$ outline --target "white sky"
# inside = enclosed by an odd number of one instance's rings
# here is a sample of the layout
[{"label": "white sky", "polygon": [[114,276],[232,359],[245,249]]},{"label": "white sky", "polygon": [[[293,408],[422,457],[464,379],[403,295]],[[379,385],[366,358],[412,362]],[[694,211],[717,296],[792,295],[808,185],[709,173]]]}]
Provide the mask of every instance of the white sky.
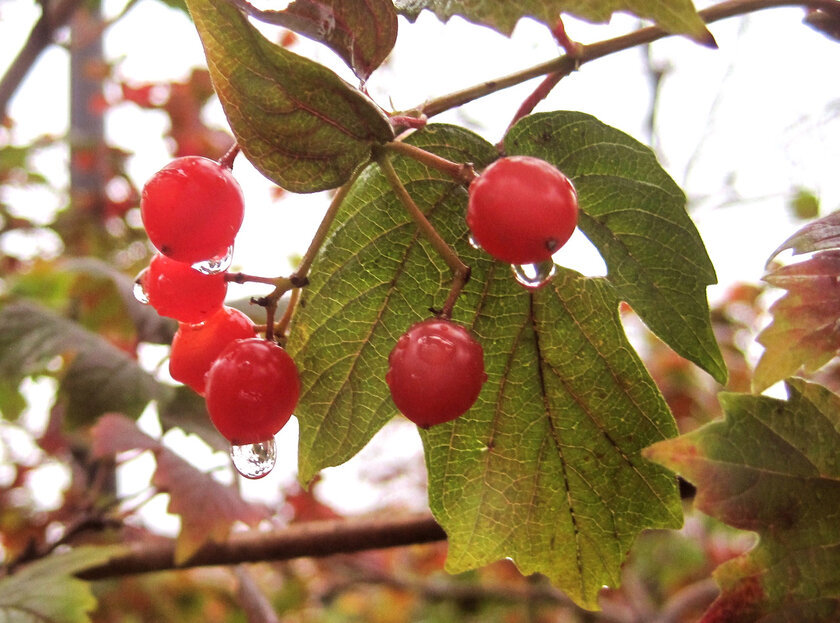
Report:
[{"label": "white sky", "polygon": [[[801,9],[777,9],[711,25],[720,47],[716,52],[676,37],[653,44],[653,57],[671,68],[664,82],[658,116],[662,163],[695,201],[693,214],[723,284],[709,292],[714,298],[736,280],[759,281],[767,255],[799,225],[790,218],[785,204],[793,188],[801,186],[818,193],[825,213],[840,208],[840,95],[837,91],[840,46],[801,24]],[[415,26],[400,20],[400,35],[389,64],[373,75],[368,84],[372,96],[385,107],[408,108],[419,102],[553,58],[558,50],[546,28],[528,20],[520,23],[511,39],[455,19],[446,25],[425,14]],[[269,275],[286,274],[292,269],[287,258],[304,251],[329,200],[322,194],[293,197],[278,203],[270,200],[268,183],[240,156],[234,171],[246,191],[246,220],[237,242],[233,268]],[[183,79],[203,58],[197,35],[185,16],[152,0],[143,0],[106,35],[106,54],[118,61],[117,75],[139,82]],[[566,108],[585,111],[641,140],[646,140],[644,125],[649,105],[649,89],[637,48],[589,64],[562,82],[538,110]],[[67,129],[67,54],[56,46],[45,53],[11,104],[10,114],[18,123],[10,140],[20,145],[43,133],[62,135]],[[364,484],[365,456],[375,455],[379,463],[422,459],[419,441],[412,428],[393,426],[402,444],[387,444],[378,437],[367,451],[349,464],[329,471],[320,491],[352,512],[400,495],[400,485],[385,490]],[[129,169],[138,185],[170,159],[160,138],[166,130],[166,116],[125,105],[111,111],[106,122],[111,141],[137,153]],[[517,107],[538,82],[532,81],[435,118],[467,125],[495,143]],[[0,71],[4,70],[22,43],[38,13],[35,2],[0,0]],[[279,485],[293,481],[296,458],[296,431],[293,423],[278,435],[280,464],[274,474],[245,488],[254,496],[272,495]],[[558,256],[559,262],[590,274],[603,271],[603,264],[582,236],[577,235]],[[567,20],[569,36],[586,43],[629,31],[636,22],[619,16],[607,27]],[[304,39],[294,50],[331,65],[351,82],[353,78],[332,53]],[[66,180],[64,150],[48,152],[38,165],[60,184]],[[39,198],[46,213],[55,208],[59,199],[45,195]],[[106,12],[114,15],[124,3],[107,0]],[[224,124],[218,105],[206,111],[212,119]],[[205,455],[206,465],[218,465],[219,456]],[[232,288],[235,297],[257,292]],[[0,128],[0,146],[10,135]],[[353,500],[337,494],[353,489]]]}]

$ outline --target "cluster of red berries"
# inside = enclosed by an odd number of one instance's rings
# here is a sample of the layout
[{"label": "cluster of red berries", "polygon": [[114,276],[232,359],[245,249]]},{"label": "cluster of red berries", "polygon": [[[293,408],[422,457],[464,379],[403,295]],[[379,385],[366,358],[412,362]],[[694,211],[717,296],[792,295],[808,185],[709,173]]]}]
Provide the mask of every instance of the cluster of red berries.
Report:
[{"label": "cluster of red berries", "polygon": [[190,387],[205,398],[211,420],[220,433],[235,446],[264,443],[270,440],[288,421],[296,405],[300,390],[298,372],[292,358],[276,342],[258,338],[254,323],[241,311],[224,305],[227,289],[223,258],[229,256],[244,215],[244,202],[241,190],[229,169],[212,160],[190,156],[176,159],[153,176],[142,189],[141,204],[143,224],[152,243],[159,252],[137,279],[147,301],[162,315],[176,319],[179,325],[172,343],[169,368],[172,377]]},{"label": "cluster of red berries", "polygon": [[[551,164],[534,157],[514,156],[498,159],[488,167],[470,184],[467,221],[474,242],[495,258],[518,266],[549,262],[552,255],[569,240],[577,225],[578,209],[577,194],[569,179]],[[473,405],[487,377],[484,368],[482,347],[466,329],[447,320],[434,318],[414,324],[398,341],[389,358],[389,370],[386,377],[394,403],[405,416],[424,428],[458,418]]]},{"label": "cluster of red berries", "polygon": [[[169,368],[171,376],[205,397],[212,423],[235,446],[266,443],[286,424],[295,408],[300,390],[298,371],[291,357],[275,342],[258,337],[254,323],[243,313],[224,305],[227,287],[224,271],[207,269],[224,265],[219,259],[229,255],[245,214],[242,193],[230,170],[214,161],[197,157],[178,158],[153,176],[143,188],[141,207],[143,222],[151,241],[159,252],[137,280],[149,302],[161,314],[180,321],[172,345]],[[539,159],[519,156],[498,159],[470,184],[467,222],[476,243],[497,259],[517,265],[544,262],[569,239],[577,224],[577,196],[569,180],[553,166]],[[432,318],[417,323],[401,336],[390,354],[386,380],[397,409],[423,429],[459,417],[474,404],[485,381],[483,349],[467,329],[444,318]]]}]

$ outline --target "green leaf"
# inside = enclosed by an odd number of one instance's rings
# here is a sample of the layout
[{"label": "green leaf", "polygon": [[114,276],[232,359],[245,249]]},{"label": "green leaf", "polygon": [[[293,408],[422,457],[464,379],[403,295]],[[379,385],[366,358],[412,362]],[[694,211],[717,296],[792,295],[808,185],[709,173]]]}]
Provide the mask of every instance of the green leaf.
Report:
[{"label": "green leaf", "polygon": [[271,43],[228,0],[188,0],[188,6],[202,41],[214,86],[238,143],[249,160],[270,180],[292,192],[311,192],[337,187],[346,181],[357,167],[369,160],[372,146],[392,139],[392,130],[388,119],[374,103],[327,68]]},{"label": "green leaf", "polygon": [[[472,276],[454,309],[454,320],[470,327],[484,346],[488,380],[475,406],[457,422],[441,425],[423,434],[430,477],[430,505],[450,537],[449,570],[461,571],[509,556],[526,572],[544,572],[583,606],[594,608],[600,587],[618,582],[619,566],[635,535],[645,527],[676,527],[682,522],[675,479],[640,458],[639,449],[676,433],[676,427],[658,391],[625,338],[617,315],[618,301],[611,284],[562,269],[550,284],[535,293],[517,284],[511,269],[470,246],[465,222],[466,190],[445,176],[414,161],[394,157],[394,167],[420,208],[472,269]],[[390,350],[407,327],[444,301],[451,281],[450,271],[419,232],[374,165],[354,185],[318,258],[294,320],[288,348],[301,368],[302,394],[296,414],[300,422],[299,478],[306,484],[320,469],[352,458],[396,412],[384,380]],[[434,125],[412,135],[409,142],[453,160],[484,166],[497,156],[493,146],[463,129]]]},{"label": "green leaf", "polygon": [[801,369],[809,373],[815,372],[837,355],[840,336],[840,327],[837,322],[840,317],[840,250],[828,250],[816,254],[809,259],[780,268],[764,276],[764,280],[772,286],[785,289],[785,294],[771,305],[769,311],[774,320],[759,334],[757,340],[765,349],[755,368],[752,381],[753,392],[760,392],[777,382],[795,374]]},{"label": "green leaf", "polygon": [[516,2],[499,2],[491,0],[394,0],[399,12],[414,21],[422,9],[432,10],[444,22],[454,15],[459,15],[470,21],[491,27],[509,36],[519,19],[527,15],[553,28],[561,12],[567,13],[592,22],[608,22],[614,12],[628,12],[641,18],[651,20],[666,31],[677,34],[687,34],[702,44],[713,44],[714,40],[690,0],[520,0]]},{"label": "green leaf", "polygon": [[76,548],[68,552],[51,555],[23,567],[12,575],[0,579],[0,619],[5,623],[90,623],[88,613],[95,609],[97,602],[88,583],[73,577],[76,573],[102,564],[125,551],[123,546],[86,546]]},{"label": "green leaf", "polygon": [[837,518],[840,511],[840,467],[837,450],[840,445],[840,398],[821,386],[793,378],[787,382],[788,401],[761,396],[725,393],[720,398],[727,417],[679,438],[658,443],[645,452],[645,456],[677,472],[697,486],[696,507],[736,528],[755,531],[761,539],[752,550],[720,566],[714,574],[723,592],[702,619],[706,623],[769,621],[835,621],[840,615],[840,534]]},{"label": "green leaf", "polygon": [[0,378],[0,418],[10,421],[16,420],[26,407],[27,403],[20,391],[19,387],[20,383],[16,380],[12,380],[4,378]]},{"label": "green leaf", "polygon": [[676,436],[676,426],[656,387],[628,343],[619,319],[614,291],[603,279],[587,279],[564,268],[541,290],[529,295],[511,280],[508,268],[495,264],[485,279],[483,299],[471,327],[484,345],[488,379],[476,406],[465,416],[447,426],[436,427],[423,434],[429,468],[429,505],[449,536],[448,571],[460,572],[510,556],[525,574],[542,572],[585,608],[595,608],[597,595],[603,586],[618,586],[620,566],[636,535],[645,528],[677,528],[683,522],[675,480],[639,455],[652,440]]},{"label": "green leaf", "polygon": [[245,0],[239,0],[238,4],[250,15],[264,22],[282,26],[328,46],[341,57],[361,80],[365,81],[390,53],[396,40],[398,26],[397,15],[391,0],[296,0],[283,10],[258,10]]},{"label": "green leaf", "polygon": [[91,422],[103,412],[118,411],[137,418],[150,400],[166,400],[173,389],[162,385],[140,367],[136,360],[97,334],[68,319],[33,303],[21,301],[7,304],[0,309],[0,375],[18,379],[30,374],[44,372],[51,361],[59,356],[64,358],[65,364],[61,377],[60,393],[67,399],[67,419],[71,424],[80,425]]},{"label": "green leaf", "polygon": [[517,123],[504,139],[507,153],[535,156],[551,162],[571,178],[578,192],[581,210],[579,227],[599,250],[608,267],[608,279],[654,333],[680,355],[694,362],[724,384],[727,371],[711,325],[705,287],[716,282],[715,272],[698,232],[685,210],[685,196],[657,161],[652,151],[631,137],[583,113],[562,111],[528,116]]}]

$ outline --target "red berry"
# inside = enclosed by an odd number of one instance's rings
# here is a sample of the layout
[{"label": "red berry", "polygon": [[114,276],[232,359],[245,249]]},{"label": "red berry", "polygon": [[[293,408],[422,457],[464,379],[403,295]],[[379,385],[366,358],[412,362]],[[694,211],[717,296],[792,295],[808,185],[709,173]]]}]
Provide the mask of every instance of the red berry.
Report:
[{"label": "red berry", "polygon": [[246,314],[234,308],[223,307],[201,324],[191,324],[181,323],[173,339],[169,363],[169,370],[172,378],[185,384],[202,396],[205,392],[205,377],[212,364],[226,346],[235,340],[257,337],[254,324]]},{"label": "red berry", "polygon": [[271,439],[288,421],[297,403],[300,391],[299,375],[294,362],[285,350],[275,343],[261,338],[238,339],[227,346],[212,365],[206,377],[205,397],[210,418],[220,433],[234,445],[253,444]]},{"label": "red berry", "polygon": [[549,260],[553,253],[566,243],[577,226],[578,206],[576,191],[568,178],[548,162],[530,156],[513,156],[498,159],[487,167],[470,185],[467,215],[467,222],[476,243],[495,258],[516,265],[533,264]]},{"label": "red berry", "polygon": [[486,378],[484,368],[482,347],[466,329],[447,320],[432,318],[415,324],[400,338],[389,356],[389,368],[386,377],[394,403],[405,416],[423,428],[455,419],[467,411],[474,403]]},{"label": "red berry", "polygon": [[194,269],[189,265],[179,262],[157,253],[152,259],[148,267],[141,274],[138,280],[150,303],[160,315],[173,318],[181,322],[190,323],[201,323],[222,307],[227,291],[227,284],[224,273],[206,274]]},{"label": "red berry", "polygon": [[141,199],[141,214],[145,229],[151,241],[160,252],[176,260],[191,264],[226,255],[240,228],[244,214],[244,204],[241,189],[229,169],[212,160],[195,155],[176,159],[152,176],[143,189]]}]

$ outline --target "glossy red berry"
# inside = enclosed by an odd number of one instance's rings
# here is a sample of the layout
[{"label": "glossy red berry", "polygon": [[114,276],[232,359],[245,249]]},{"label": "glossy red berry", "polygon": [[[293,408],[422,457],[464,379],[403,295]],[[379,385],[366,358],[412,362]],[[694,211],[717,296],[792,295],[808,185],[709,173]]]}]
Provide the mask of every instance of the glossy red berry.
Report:
[{"label": "glossy red berry", "polygon": [[534,264],[546,261],[569,240],[577,225],[578,211],[577,194],[570,180],[554,166],[544,160],[527,156],[512,156],[498,159],[487,167],[470,185],[467,220],[474,241],[496,259],[516,265]]},{"label": "glossy red berry", "polygon": [[205,393],[206,375],[212,364],[226,346],[235,340],[257,337],[254,324],[247,315],[237,309],[224,306],[201,324],[191,324],[181,323],[173,338],[169,362],[169,370],[172,378],[190,387],[200,395]]},{"label": "glossy red berry", "polygon": [[300,391],[298,371],[290,355],[276,343],[261,338],[237,339],[226,347],[212,365],[206,377],[205,399],[211,420],[220,433],[235,446],[262,442],[272,438],[288,421],[296,406]]},{"label": "glossy red berry", "polygon": [[196,156],[186,156],[176,159],[155,174],[144,186],[141,198],[141,214],[144,226],[151,242],[160,252],[173,259],[190,264],[225,256],[232,245],[242,223],[244,212],[244,203],[241,189],[229,169],[212,160]]},{"label": "glossy red berry", "polygon": [[222,307],[227,291],[227,284],[224,274],[206,274],[194,269],[189,265],[179,262],[157,253],[152,259],[149,265],[138,278],[138,282],[148,301],[160,315],[173,318],[183,323],[201,323]]},{"label": "glossy red berry", "polygon": [[474,403],[486,378],[484,368],[482,347],[464,327],[443,319],[433,318],[415,324],[400,338],[389,356],[389,368],[386,377],[394,403],[405,416],[423,428],[455,419],[467,411]]}]

